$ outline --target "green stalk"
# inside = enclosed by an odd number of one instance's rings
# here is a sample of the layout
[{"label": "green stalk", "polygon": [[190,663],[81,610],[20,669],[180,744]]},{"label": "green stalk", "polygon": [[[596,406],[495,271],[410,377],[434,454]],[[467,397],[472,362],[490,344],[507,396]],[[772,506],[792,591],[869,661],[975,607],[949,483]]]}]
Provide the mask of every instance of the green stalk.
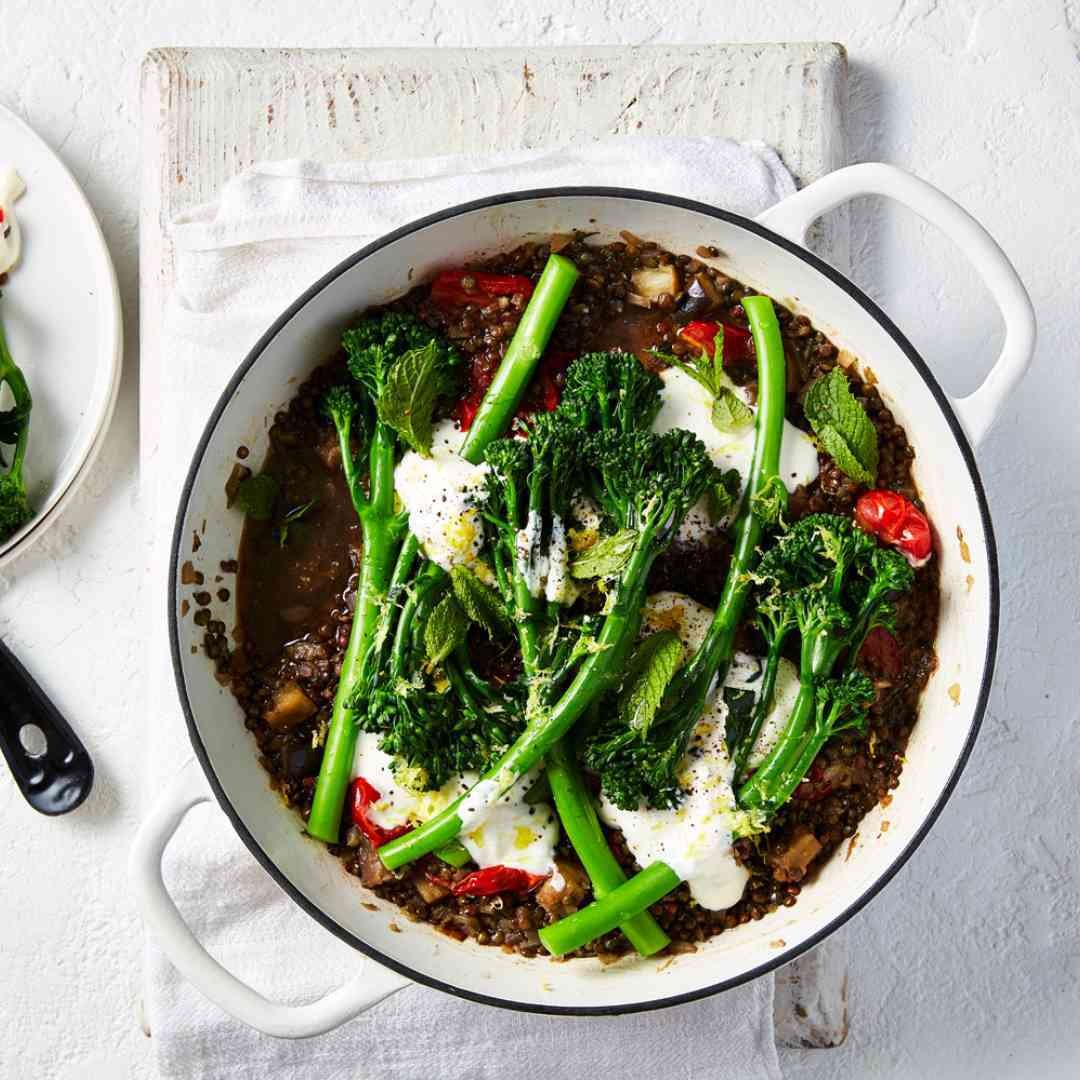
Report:
[{"label": "green stalk", "polygon": [[[599,900],[610,894],[628,879],[611,850],[600,825],[593,802],[586,788],[573,754],[564,738],[554,745],[546,760],[546,773],[562,827],[590,878],[594,894]],[[643,910],[620,925],[620,929],[639,953],[644,956],[652,955],[668,945],[671,941],[648,912]]]},{"label": "green stalk", "polygon": [[540,941],[551,954],[560,956],[573,951],[606,934],[646,910],[677,887],[681,880],[678,874],[663,862],[653,864],[610,892],[574,914],[539,930]]},{"label": "green stalk", "polygon": [[737,779],[745,769],[747,759],[752,751],[767,715],[771,708],[775,693],[775,687],[781,653],[780,647],[783,640],[782,636],[770,649],[767,655],[762,676],[760,690],[752,715],[750,724],[734,750],[732,757],[734,768],[734,775]]},{"label": "green stalk", "polygon": [[[370,495],[360,506],[360,518],[363,535],[359,590],[348,644],[344,657],[307,829],[308,834],[329,843],[337,843],[358,733],[351,710],[347,705],[359,676],[363,660],[376,628],[391,576],[398,545],[391,524],[394,517],[394,435],[384,424],[377,423],[369,454]],[[346,461],[352,452],[344,447]]]},{"label": "green stalk", "polygon": [[471,862],[471,857],[467,849],[460,842],[455,840],[441,849],[435,852],[436,857],[449,865],[459,869]]},{"label": "green stalk", "polygon": [[[597,648],[583,663],[566,691],[552,709],[537,709],[519,739],[482,775],[480,782],[496,781],[497,789],[493,799],[505,794],[520,778],[549,753],[552,748],[571,728],[592,702],[610,686],[617,672],[618,646],[627,636],[634,637],[640,622],[643,587],[623,588],[614,606],[606,618],[597,639]],[[463,824],[457,809],[474,788],[416,829],[380,847],[377,852],[387,869],[395,870],[442,846],[457,836]],[[627,581],[644,582],[652,559],[652,537],[644,532],[624,574]]]},{"label": "green stalk", "polygon": [[456,648],[453,655],[462,676],[474,695],[482,701],[489,703],[496,701],[497,695],[492,685],[475,671],[466,646],[462,644]]},{"label": "green stalk", "polygon": [[813,681],[802,683],[782,737],[772,751],[750,779],[738,790],[737,803],[744,809],[767,809],[775,804],[774,791],[783,784],[783,776],[791,771],[805,743],[806,732],[814,715],[816,691]]},{"label": "green stalk", "polygon": [[[811,694],[811,701],[816,720],[812,729],[793,750],[792,754],[788,756],[778,774],[774,774],[771,783],[747,792],[745,798],[754,800],[754,806],[759,808],[768,816],[772,816],[788,801],[811,767],[830,735],[830,727],[823,719],[824,703],[816,701],[816,694]],[[744,800],[743,792],[740,792],[740,803]]]},{"label": "green stalk", "polygon": [[763,296],[749,296],[742,301],[753,337],[757,357],[758,381],[755,443],[745,493],[733,526],[734,548],[730,566],[715,614],[702,645],[679,675],[673,688],[673,698],[700,716],[713,681],[723,684],[734,650],[734,645],[750,583],[747,575],[755,562],[764,524],[752,509],[752,501],[779,472],[786,401],[786,363],[779,326],[771,300]]},{"label": "green stalk", "polygon": [[579,276],[579,272],[571,261],[553,253],[549,258],[499,368],[480,405],[459,455],[475,465],[481,461],[487,445],[505,432],[549,341],[555,325]]},{"label": "green stalk", "polygon": [[[391,681],[403,673],[411,633],[413,629],[424,621],[416,618],[418,611],[426,605],[434,590],[447,576],[445,571],[434,562],[426,562],[414,581],[402,608],[397,623],[389,668]],[[415,545],[419,551],[419,542],[411,532],[405,542],[405,546]]]}]

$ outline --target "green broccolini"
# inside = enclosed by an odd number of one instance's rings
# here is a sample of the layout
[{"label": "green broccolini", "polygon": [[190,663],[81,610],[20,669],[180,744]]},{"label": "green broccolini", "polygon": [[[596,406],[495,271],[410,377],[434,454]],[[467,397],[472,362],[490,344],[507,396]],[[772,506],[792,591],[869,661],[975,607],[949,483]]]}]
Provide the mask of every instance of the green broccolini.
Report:
[{"label": "green broccolini", "polygon": [[[438,396],[450,392],[461,355],[416,318],[396,311],[367,316],[344,334],[342,342],[353,384],[329,392],[324,406],[335,426],[341,444],[343,469],[364,535],[355,611],[308,823],[308,833],[327,842],[337,842],[358,729],[351,704],[386,601],[407,524],[394,505],[394,465],[403,445],[424,453],[430,452],[431,418]],[[368,468],[363,470],[353,440],[361,444]]]},{"label": "green broccolini", "polygon": [[[23,471],[29,436],[32,397],[24,375],[9,351],[2,322],[0,322],[0,386],[7,385],[12,395],[13,405],[0,413],[0,444],[15,447],[6,473],[0,477],[0,540],[5,539],[17,530],[33,516],[26,489]],[[6,464],[1,456],[0,464]]]},{"label": "green broccolini", "polygon": [[[781,534],[760,562],[753,577],[762,594],[759,606],[784,633],[773,633],[765,668],[777,657],[787,634],[796,629],[800,638],[800,690],[784,730],[772,750],[738,792],[739,806],[771,816],[789,799],[829,737],[843,727],[858,723],[874,693],[868,679],[854,668],[864,638],[872,627],[892,624],[891,597],[910,588],[915,574],[900,553],[882,548],[848,518],[819,513],[803,519]],[[831,678],[835,665],[846,655],[846,671],[840,679]],[[748,753],[747,737],[735,753],[744,762]],[[757,705],[767,710],[768,700]]]}]

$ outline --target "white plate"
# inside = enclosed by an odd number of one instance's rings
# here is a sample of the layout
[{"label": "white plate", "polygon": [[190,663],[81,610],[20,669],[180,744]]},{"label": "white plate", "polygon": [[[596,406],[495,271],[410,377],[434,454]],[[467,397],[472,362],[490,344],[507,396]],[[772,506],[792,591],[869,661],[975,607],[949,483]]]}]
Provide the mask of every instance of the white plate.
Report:
[{"label": "white plate", "polygon": [[80,187],[60,159],[30,128],[0,106],[0,163],[14,166],[26,183],[27,191],[13,206],[22,227],[23,255],[4,288],[0,307],[11,352],[28,380],[34,401],[26,466],[27,487],[35,517],[0,546],[0,566],[9,561],[44,534],[85,477],[109,426],[119,386],[122,354],[122,317],[116,277],[101,229]]}]

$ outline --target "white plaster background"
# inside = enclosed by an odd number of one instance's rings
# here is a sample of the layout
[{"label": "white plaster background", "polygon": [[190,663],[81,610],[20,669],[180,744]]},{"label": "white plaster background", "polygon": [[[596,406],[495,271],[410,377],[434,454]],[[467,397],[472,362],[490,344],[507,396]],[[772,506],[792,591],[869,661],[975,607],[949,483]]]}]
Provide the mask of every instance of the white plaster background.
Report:
[{"label": "white plaster background", "polygon": [[[28,120],[71,166],[100,215],[118,270],[126,308],[127,369],[114,428],[91,478],[56,533],[12,568],[0,586],[0,630],[83,732],[99,768],[97,790],[82,811],[56,822],[37,817],[0,775],[0,1077],[151,1077],[153,1055],[136,1016],[141,931],[127,894],[123,865],[136,817],[142,732],[138,590],[146,583],[136,495],[138,66],[147,48],[160,45],[491,45],[832,39],[846,44],[851,57],[851,158],[895,160],[936,182],[978,215],[1010,253],[1031,291],[1040,321],[1040,345],[1032,373],[980,454],[1001,550],[1004,606],[999,672],[983,734],[957,793],[928,840],[882,897],[845,929],[851,959],[852,1034],[839,1051],[785,1055],[790,1077],[1076,1076],[1080,1070],[1080,768],[1076,749],[1080,692],[1080,561],[1077,397],[1080,249],[1080,0],[775,0],[681,0],[670,7],[640,0],[552,0],[527,6],[508,0],[443,0],[280,2],[0,0],[0,101]],[[854,275],[886,308],[956,392],[972,387],[989,362],[999,332],[975,275],[944,242],[906,213],[867,204],[855,213]]]}]

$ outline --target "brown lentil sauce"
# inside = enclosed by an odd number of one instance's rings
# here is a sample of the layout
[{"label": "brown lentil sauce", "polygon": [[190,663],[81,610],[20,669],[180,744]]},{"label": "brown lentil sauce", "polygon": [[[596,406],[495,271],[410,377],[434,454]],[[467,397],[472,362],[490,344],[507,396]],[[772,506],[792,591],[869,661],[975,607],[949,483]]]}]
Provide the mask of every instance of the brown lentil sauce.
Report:
[{"label": "brown lentil sauce", "polygon": [[[196,624],[206,627],[205,648],[241,705],[273,785],[302,818],[308,813],[350,624],[360,546],[360,530],[343,481],[335,430],[318,408],[323,392],[344,374],[340,355],[315,371],[273,423],[265,468],[280,484],[274,519],[314,499],[312,509],[290,527],[285,545],[273,523],[247,520],[238,560],[222,564],[223,573],[236,573],[239,622],[232,649],[222,621],[211,617],[208,592],[194,593]],[[685,883],[651,909],[672,940],[669,952],[686,952],[712,935],[795,903],[802,884],[858,829],[863,816],[897,786],[921,692],[934,668],[939,599],[938,564],[932,559],[897,606],[900,659],[872,671],[878,691],[866,733],[846,732],[832,738],[767,835],[737,842],[735,851],[752,875],[738,904],[717,913],[694,904]],[[680,325],[693,318],[746,326],[739,300],[750,291],[708,263],[717,250],[699,247],[696,257],[676,256],[627,234],[622,242],[595,247],[582,235],[561,239],[561,250],[583,273],[554,334],[548,353],[621,348],[656,367],[652,347],[681,356],[690,348],[677,336]],[[347,869],[380,896],[398,904],[410,918],[431,923],[449,935],[532,955],[543,953],[535,930],[589,901],[588,881],[564,838],[558,854],[569,887],[556,906],[540,893],[524,897],[508,893],[486,898],[455,897],[430,877],[453,880],[465,874],[427,856],[397,876],[386,871],[358,829],[344,822],[340,844],[330,847]],[[499,298],[485,307],[439,308],[421,285],[397,303],[442,332],[468,357],[470,388],[475,392],[490,382],[525,305],[521,296]],[[731,554],[725,537],[674,546],[655,565],[649,587],[681,591],[711,607],[718,598]],[[841,362],[836,347],[800,315],[776,305],[788,360],[788,419],[807,430],[801,403],[811,381]],[[879,432],[879,486],[919,500],[911,474],[913,450],[873,385],[848,366],[853,389]],[[851,513],[860,488],[822,454],[818,479],[792,494],[791,518],[814,512]],[[639,268],[674,265],[681,285],[679,294],[659,296],[648,309],[636,305],[630,275]],[[477,268],[538,278],[551,247],[530,242]],[[515,648],[473,641],[474,663],[491,678],[513,677],[518,661]],[[630,950],[629,943],[618,930],[575,954],[614,958]],[[283,689],[302,694],[308,704],[279,720],[273,706]],[[619,831],[607,830],[612,848],[628,872],[637,869]],[[764,646],[745,628],[739,646],[761,654]],[[754,370],[750,367],[731,376],[753,390]]]}]

